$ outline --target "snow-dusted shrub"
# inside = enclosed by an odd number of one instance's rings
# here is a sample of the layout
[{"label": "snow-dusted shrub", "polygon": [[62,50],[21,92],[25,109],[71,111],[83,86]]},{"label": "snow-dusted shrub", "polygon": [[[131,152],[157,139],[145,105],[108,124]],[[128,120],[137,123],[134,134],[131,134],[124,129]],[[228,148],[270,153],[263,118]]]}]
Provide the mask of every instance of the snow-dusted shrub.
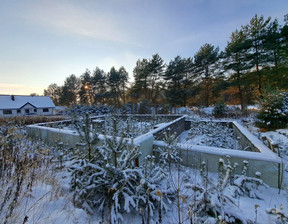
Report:
[{"label": "snow-dusted shrub", "polygon": [[217,118],[226,116],[228,110],[226,104],[225,106],[224,102],[219,102],[216,104],[215,105],[213,109],[213,116]]},{"label": "snow-dusted shrub", "polygon": [[267,213],[273,215],[277,216],[277,224],[281,224],[288,223],[288,214],[283,211],[283,206],[281,203],[280,208],[278,211],[276,208],[270,208],[266,210]]},{"label": "snow-dusted shrub", "polygon": [[101,115],[110,113],[110,112],[115,109],[111,106],[103,105],[94,106],[96,105],[88,106],[90,105],[74,105],[68,112],[67,110],[67,114],[72,116],[75,115],[80,115],[84,113],[88,113],[92,115]]},{"label": "snow-dusted shrub", "polygon": [[94,146],[98,143],[99,139],[98,140],[98,135],[93,128],[91,119],[90,118],[88,113],[84,113],[82,117],[74,117],[72,121],[72,123],[76,129],[81,138],[82,144],[86,149],[87,150],[87,154],[88,160],[91,160],[92,159],[93,147]]},{"label": "snow-dusted shrub", "polygon": [[156,207],[158,207],[158,219],[161,224],[162,217],[162,210],[167,210],[168,205],[170,201],[171,193],[166,190],[161,184],[164,179],[167,178],[167,175],[163,169],[159,165],[155,163],[155,157],[149,155],[145,158],[145,162],[142,168],[142,177],[140,183],[137,188],[137,207],[142,217],[142,221],[144,224],[146,219],[148,221],[145,223],[152,223],[152,218],[153,218]]},{"label": "snow-dusted shrub", "polygon": [[[74,163],[70,168],[71,174],[72,176],[71,187],[74,192],[74,203],[89,212],[93,214],[96,208],[102,215],[103,221],[109,221],[111,224],[123,219],[121,213],[124,212],[130,212],[132,208],[136,208],[137,202],[136,186],[138,186],[142,177],[141,170],[136,165],[135,161],[139,156],[138,148],[129,143],[123,138],[123,134],[119,135],[117,120],[113,120],[115,121],[110,134],[112,133],[112,137],[106,136],[103,145],[97,147],[98,156],[98,160],[89,160],[86,158],[82,158],[76,159]],[[108,220],[103,217],[109,216]]]},{"label": "snow-dusted shrub", "polygon": [[112,155],[111,151],[109,152],[105,151],[102,160],[91,163],[86,160],[77,160],[70,169],[72,172],[72,179],[71,186],[74,191],[75,203],[85,209],[90,213],[94,213],[94,208],[97,208],[99,212],[101,212],[103,218],[108,208],[106,215],[110,216],[108,221],[115,222],[122,219],[121,211],[130,212],[130,209],[136,207],[136,195],[135,188],[140,182],[141,173],[139,169],[133,165],[135,159],[138,155],[137,149],[127,147],[118,155],[116,160],[111,160]]},{"label": "snow-dusted shrub", "polygon": [[164,166],[168,165],[169,172],[171,172],[171,168],[173,163],[175,164],[179,164],[181,161],[182,160],[179,153],[179,149],[176,146],[176,140],[177,138],[175,132],[173,135],[170,130],[169,128],[164,134],[164,138],[163,141],[167,144],[163,147],[159,147],[157,150],[159,153],[159,158],[160,164],[162,164]]},{"label": "snow-dusted shrub", "polygon": [[259,120],[255,123],[260,127],[268,128],[270,129],[285,128],[288,122],[288,112],[287,107],[288,109],[287,102],[288,94],[284,92],[278,91],[271,91],[264,94],[263,93],[263,97],[260,101],[261,109],[257,117],[258,119]]},{"label": "snow-dusted shrub", "polygon": [[232,195],[233,197],[237,197],[239,195],[244,195],[244,194],[251,198],[253,198],[262,199],[259,192],[259,186],[263,186],[267,188],[269,187],[260,179],[261,175],[260,171],[256,173],[256,178],[247,176],[247,171],[249,166],[249,162],[245,160],[243,162],[243,166],[242,175],[234,175],[233,178],[231,185],[231,189]]},{"label": "snow-dusted shrub", "polygon": [[236,223],[240,222],[243,223],[252,223],[252,220],[246,220],[241,213],[238,212],[237,204],[234,197],[239,197],[245,194],[253,198],[260,198],[260,194],[258,194],[258,187],[261,185],[267,186],[259,179],[246,176],[248,167],[248,162],[244,161],[244,163],[242,175],[234,175],[233,171],[238,164],[231,165],[229,158],[219,160],[219,170],[218,183],[214,180],[209,178],[205,162],[203,162],[200,172],[201,176],[201,182],[196,182],[191,184],[187,184],[186,187],[192,190],[192,194],[190,202],[188,214],[191,223],[205,223],[205,220],[212,219],[210,220],[216,223]]}]

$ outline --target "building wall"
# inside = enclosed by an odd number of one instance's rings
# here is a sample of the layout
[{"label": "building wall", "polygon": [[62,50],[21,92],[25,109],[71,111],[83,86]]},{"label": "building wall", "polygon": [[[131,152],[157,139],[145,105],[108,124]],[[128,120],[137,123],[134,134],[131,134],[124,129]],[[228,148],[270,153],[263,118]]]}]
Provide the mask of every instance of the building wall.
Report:
[{"label": "building wall", "polygon": [[[33,106],[29,105],[25,105],[23,108],[19,109],[11,109],[12,114],[4,114],[4,111],[6,110],[0,110],[0,116],[15,116],[32,115],[32,114],[39,115],[46,115],[53,114],[54,109],[52,108],[35,108]],[[6,109],[9,110],[10,112],[10,109]],[[35,109],[37,110],[35,111],[34,109]],[[44,110],[46,109],[47,111]]]}]

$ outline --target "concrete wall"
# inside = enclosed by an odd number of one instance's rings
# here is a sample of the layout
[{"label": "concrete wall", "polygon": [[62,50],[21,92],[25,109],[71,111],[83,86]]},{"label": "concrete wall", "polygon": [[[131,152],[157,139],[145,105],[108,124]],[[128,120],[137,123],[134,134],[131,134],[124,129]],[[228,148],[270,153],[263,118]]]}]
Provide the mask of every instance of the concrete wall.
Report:
[{"label": "concrete wall", "polygon": [[[6,116],[4,117],[15,116],[32,115],[49,115],[53,114],[54,110],[54,108],[36,108],[32,106],[30,104],[26,104],[25,106],[20,109],[7,109],[12,112],[10,113],[12,114],[4,114],[4,110],[1,109],[0,112],[0,116]],[[48,111],[46,112],[43,111],[43,109],[48,109]],[[29,110],[29,112],[27,111],[29,113],[26,113],[26,110]],[[36,109],[36,112],[35,110]]]},{"label": "concrete wall", "polygon": [[25,127],[27,128],[26,129],[29,137],[31,137],[37,140],[41,140],[45,142],[46,144],[51,145],[55,145],[57,141],[58,142],[62,142],[70,147],[75,147],[77,143],[81,142],[80,141],[80,137],[79,134],[75,131],[64,130],[62,129],[58,129],[36,125],[29,125]]},{"label": "concrete wall", "polygon": [[[249,162],[249,166],[247,176],[256,177],[255,173],[260,171],[262,175],[261,178],[265,183],[272,187],[279,188],[279,181],[281,181],[284,175],[282,171],[283,165],[281,159],[275,154],[267,154],[259,152],[249,152],[229,149],[225,149],[213,147],[201,146],[194,146],[183,144],[177,144],[177,147],[179,150],[183,165],[197,169],[201,169],[201,163],[205,161],[208,171],[217,173],[219,169],[218,164],[219,159],[222,158],[227,164],[227,155],[232,165],[236,163],[240,165],[232,172],[240,175],[242,174],[243,166],[243,161],[245,160]],[[154,141],[154,148],[160,147],[165,148],[165,143],[162,141]],[[284,189],[284,183],[280,183],[280,187]]]},{"label": "concrete wall", "polygon": [[[41,140],[50,145],[55,145],[56,142],[62,142],[70,147],[74,147],[82,140],[76,130],[74,131],[57,128],[52,128],[54,124],[63,125],[72,123],[67,119],[66,121],[50,122],[32,125],[28,125],[26,128],[29,136],[37,140]],[[182,133],[185,129],[185,116],[177,116],[173,115],[168,117],[172,119],[177,117],[177,119],[170,122],[166,123],[155,129],[145,134],[135,138],[132,140],[128,139],[127,144],[133,144],[139,147],[139,151],[142,153],[139,159],[139,163],[140,165],[144,162],[144,158],[148,155],[153,155],[153,145],[154,139],[159,138],[164,136],[164,133],[169,127],[172,134],[175,132],[178,134]],[[148,119],[148,116],[140,116],[142,119]],[[100,139],[104,140],[104,135],[100,135]],[[91,119],[101,118],[99,117],[95,117]]]},{"label": "concrete wall", "polygon": [[176,133],[176,136],[180,135],[182,132],[186,130],[187,124],[185,121],[186,116],[181,116],[174,120],[161,126],[150,132],[151,133],[153,134],[155,140],[162,140],[165,136],[165,132],[173,134]]},{"label": "concrete wall", "polygon": [[[177,146],[180,150],[183,161],[183,165],[199,169],[202,161],[206,162],[208,171],[213,172],[218,172],[218,162],[221,157],[226,161],[226,156],[228,155],[232,164],[237,163],[240,165],[233,171],[237,174],[241,174],[244,160],[249,162],[248,176],[254,177],[256,172],[262,172],[262,177],[261,178],[264,182],[273,187],[279,187],[279,179],[283,177],[282,168],[283,165],[281,160],[277,155],[272,152],[254,136],[236,122],[223,122],[222,125],[231,125],[234,129],[237,137],[238,135],[242,141],[243,146],[247,144],[259,150],[255,150],[256,152],[243,151],[203,146],[194,146],[182,144],[178,144]],[[139,161],[139,165],[143,164],[145,156],[153,154],[153,147],[157,147],[165,145],[165,143],[156,139],[162,140],[165,131],[170,131],[170,133],[175,133],[180,134],[190,126],[185,120],[186,116],[183,116],[165,124],[160,125],[159,127],[143,135],[133,139],[134,140],[129,139],[126,144],[133,144],[138,147],[141,154]],[[54,145],[56,141],[61,141],[71,147],[75,147],[78,142],[80,142],[80,137],[76,131],[72,131],[47,127],[44,127],[38,124],[39,125],[31,125],[27,126],[28,135],[36,139],[44,140],[47,144]],[[282,183],[280,187],[284,187]],[[103,141],[104,136],[101,136]]]}]

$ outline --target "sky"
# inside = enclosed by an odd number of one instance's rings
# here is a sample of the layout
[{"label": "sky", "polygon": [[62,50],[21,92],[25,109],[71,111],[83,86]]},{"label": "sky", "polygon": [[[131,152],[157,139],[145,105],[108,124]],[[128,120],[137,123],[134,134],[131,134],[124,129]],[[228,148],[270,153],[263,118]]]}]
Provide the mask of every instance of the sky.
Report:
[{"label": "sky", "polygon": [[96,66],[108,73],[112,65],[117,69],[124,66],[132,78],[137,59],[150,58],[157,52],[166,64],[178,55],[185,57],[193,57],[203,44],[208,43],[224,50],[232,32],[249,23],[250,19],[256,14],[263,15],[265,19],[270,16],[281,23],[288,12],[288,0],[282,0],[132,0],[0,0],[0,94],[28,95],[34,93],[42,95],[44,90],[51,84],[63,85],[66,78],[72,74],[80,77],[88,68],[92,73]]}]

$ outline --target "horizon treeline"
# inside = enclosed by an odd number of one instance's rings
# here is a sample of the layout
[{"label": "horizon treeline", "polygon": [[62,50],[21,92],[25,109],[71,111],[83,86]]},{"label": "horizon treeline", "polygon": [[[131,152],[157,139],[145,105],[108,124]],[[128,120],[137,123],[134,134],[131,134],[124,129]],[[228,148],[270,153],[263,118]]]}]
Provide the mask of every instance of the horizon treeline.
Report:
[{"label": "horizon treeline", "polygon": [[267,91],[274,89],[288,91],[288,14],[284,16],[283,26],[279,23],[277,19],[265,18],[256,14],[247,25],[243,25],[232,33],[224,50],[220,51],[219,47],[206,43],[192,57],[184,58],[178,55],[166,65],[159,54],[155,54],[150,58],[138,59],[133,71],[134,80],[128,88],[128,73],[123,66],[118,69],[113,67],[107,73],[98,67],[92,72],[87,69],[79,78],[72,74],[65,79],[63,87],[52,82],[44,91],[44,95],[50,96],[55,104],[70,106],[77,104],[109,104],[118,107],[123,104],[145,102],[152,106],[160,104],[169,104],[173,106],[208,106],[220,102],[228,104],[240,104],[242,110],[246,110],[248,104],[254,103]]}]

